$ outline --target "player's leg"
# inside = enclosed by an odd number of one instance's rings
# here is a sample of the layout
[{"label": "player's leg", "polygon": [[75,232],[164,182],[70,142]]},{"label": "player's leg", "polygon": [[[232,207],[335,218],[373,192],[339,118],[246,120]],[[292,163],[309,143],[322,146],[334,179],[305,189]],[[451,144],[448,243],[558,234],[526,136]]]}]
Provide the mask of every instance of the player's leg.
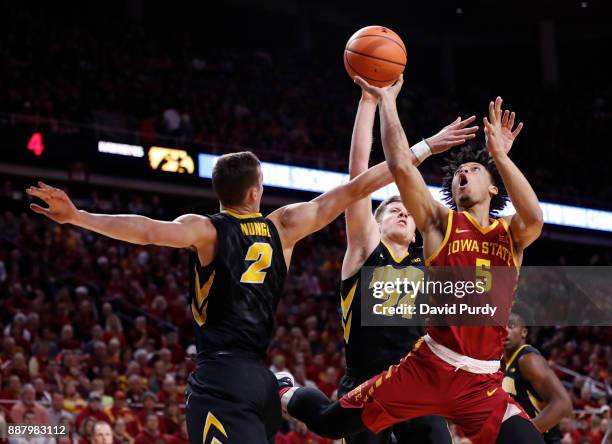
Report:
[{"label": "player's leg", "polygon": [[[391,430],[387,429],[377,434],[367,430],[345,437],[343,444],[391,444]],[[348,370],[340,381],[337,394],[338,398],[340,398],[358,386],[363,382],[363,378],[355,378]]]},{"label": "player's leg", "polygon": [[334,439],[338,439],[366,430],[361,418],[362,409],[356,408],[343,408],[338,401],[333,402],[319,390],[308,387],[294,388],[284,392],[281,385],[281,402],[285,411],[293,417],[305,423],[310,430],[319,435]]},{"label": "player's leg", "polygon": [[397,424],[393,426],[393,433],[396,439],[399,444],[410,444],[414,443],[431,444],[453,444],[452,437],[446,419],[440,416],[426,416],[419,417]]},{"label": "player's leg", "polygon": [[528,420],[520,416],[516,415],[503,422],[497,439],[495,444],[544,444],[544,440],[542,436],[533,424]]},{"label": "player's leg", "polygon": [[268,439],[264,424],[256,412],[250,409],[245,405],[241,405],[213,395],[209,393],[204,394],[188,392],[188,402],[186,408],[186,417],[189,439],[190,443],[210,444],[214,443],[233,444],[241,444],[246,442],[261,443],[267,443]]},{"label": "player's leg", "polygon": [[292,383],[291,378],[279,377],[281,402],[288,413],[304,422],[317,433],[327,437],[338,438],[359,432],[367,428],[376,433],[380,432],[399,422],[416,417],[437,414],[444,414],[446,410],[442,395],[450,389],[448,387],[452,382],[448,375],[452,375],[452,368],[435,357],[427,347],[420,347],[420,340],[411,353],[395,365],[368,380],[344,396],[334,404],[323,394],[316,389],[291,387]]},{"label": "player's leg", "polygon": [[[260,361],[245,359],[227,355],[221,358],[215,358],[205,361],[201,367],[188,378],[186,405],[186,418],[190,442],[208,444],[213,442],[227,444],[241,444],[246,442],[265,443],[276,433],[281,422],[280,402],[276,394],[277,384],[273,375]],[[243,386],[240,382],[250,380],[250,384]]]}]

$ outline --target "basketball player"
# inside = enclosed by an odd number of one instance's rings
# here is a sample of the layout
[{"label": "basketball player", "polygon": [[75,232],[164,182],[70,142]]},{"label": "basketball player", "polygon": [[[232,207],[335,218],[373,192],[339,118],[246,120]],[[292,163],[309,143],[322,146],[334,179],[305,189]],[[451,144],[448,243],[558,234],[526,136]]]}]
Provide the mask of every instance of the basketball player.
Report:
[{"label": "basketball player", "polygon": [[548,444],[560,444],[562,435],[558,425],[562,418],[570,415],[572,411],[572,403],[568,393],[561,382],[537,349],[526,343],[528,330],[523,319],[518,314],[512,313],[509,318],[508,327],[508,334],[504,341],[505,376],[502,385],[503,389],[507,392],[520,404],[536,425],[543,433],[544,441]]},{"label": "basketball player", "polygon": [[275,312],[294,246],[299,240],[329,224],[349,205],[391,182],[392,177],[385,163],[381,163],[347,183],[337,187],[307,202],[285,206],[264,217],[259,212],[263,188],[263,178],[258,158],[250,151],[221,156],[213,168],[212,183],[223,211],[211,216],[186,214],[170,222],[155,220],[139,215],[115,215],[93,214],[76,208],[65,192],[40,182],[38,187],[28,187],[27,193],[44,201],[49,206],[31,205],[32,210],[62,224],[69,223],[120,240],[136,244],[194,249],[196,259],[192,271],[195,290],[190,302],[195,324],[197,347],[197,368],[189,377],[187,393],[187,421],[190,441],[194,443],[265,443],[276,432],[281,420],[277,380],[263,363],[273,327]]},{"label": "basketball player", "polygon": [[[503,352],[502,340],[507,333],[505,324],[494,326],[427,326],[427,334],[400,362],[361,385],[333,404],[321,393],[313,389],[292,387],[289,378],[279,378],[281,402],[285,411],[305,423],[314,431],[325,436],[338,437],[368,429],[376,434],[396,423],[419,416],[440,415],[452,420],[473,444],[543,443],[542,436],[524,411],[501,388],[500,358]],[[489,117],[484,119],[486,151],[469,146],[462,148],[449,165],[443,187],[452,209],[443,206],[433,198],[420,174],[410,160],[407,141],[397,114],[395,99],[402,83],[401,77],[395,85],[385,88],[372,87],[360,78],[357,83],[379,99],[383,147],[388,164],[398,186],[402,199],[423,237],[427,266],[480,267],[482,272],[490,273],[490,267],[509,267],[515,281],[496,290],[495,296],[507,301],[513,298],[517,276],[524,249],[539,237],[543,224],[543,216],[536,195],[526,179],[507,155],[523,124],[514,129],[515,114],[501,111],[502,101],[499,97],[489,105]],[[507,197],[506,187],[518,213],[506,218],[493,218],[493,214],[504,206]],[[422,162],[431,153],[428,149],[412,149],[412,155]],[[476,243],[478,252],[463,249]]]},{"label": "basketball player", "polygon": [[[423,332],[421,326],[371,327],[362,327],[361,308],[366,298],[373,298],[372,294],[361,294],[360,278],[371,280],[373,271],[366,277],[362,276],[363,267],[382,269],[388,267],[403,269],[414,267],[422,270],[424,266],[422,248],[415,245],[415,226],[413,218],[409,215],[399,196],[393,196],[380,203],[373,215],[371,197],[357,201],[345,210],[347,241],[347,248],[342,267],[341,304],[347,367],[338,389],[338,397],[345,395],[359,385],[396,362],[410,351]],[[352,179],[367,170],[372,143],[372,133],[377,105],[377,99],[363,89],[356,116],[349,159],[349,174]],[[393,432],[399,443],[422,443],[451,444],[452,440],[445,419],[439,416],[419,418],[393,426]],[[440,153],[473,138],[478,128],[467,126],[475,120],[473,116],[463,121],[459,118],[435,135],[419,143],[428,145],[434,153]],[[368,431],[345,438],[347,444],[374,444],[391,442],[391,428],[376,435]]]}]

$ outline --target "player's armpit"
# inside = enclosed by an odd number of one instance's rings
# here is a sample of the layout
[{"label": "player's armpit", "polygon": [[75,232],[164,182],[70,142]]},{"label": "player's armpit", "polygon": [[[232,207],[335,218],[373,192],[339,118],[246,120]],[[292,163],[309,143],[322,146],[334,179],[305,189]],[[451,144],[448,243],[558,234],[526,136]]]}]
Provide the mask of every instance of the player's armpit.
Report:
[{"label": "player's armpit", "polygon": [[521,357],[519,361],[519,366],[521,373],[526,380],[530,383],[537,393],[544,401],[546,405],[542,411],[533,420],[541,431],[547,431],[559,423],[562,418],[570,415],[572,411],[572,404],[569,395],[558,378],[549,366],[543,357],[535,353],[530,353]]}]

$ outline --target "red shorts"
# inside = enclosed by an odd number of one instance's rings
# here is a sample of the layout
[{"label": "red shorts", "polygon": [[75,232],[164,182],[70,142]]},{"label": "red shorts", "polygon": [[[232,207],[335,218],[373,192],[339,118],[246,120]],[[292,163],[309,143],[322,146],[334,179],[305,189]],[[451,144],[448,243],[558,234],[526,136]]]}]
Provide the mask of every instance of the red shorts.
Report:
[{"label": "red shorts", "polygon": [[452,421],[475,444],[491,444],[495,442],[505,413],[509,403],[516,405],[524,418],[530,419],[520,406],[501,388],[502,372],[491,374],[477,374],[459,370],[435,356],[426,343],[420,340],[411,352],[396,365],[363,383],[340,399],[341,406],[345,408],[363,408],[362,421],[372,432],[377,433],[395,424],[414,417],[436,415],[443,416]]}]

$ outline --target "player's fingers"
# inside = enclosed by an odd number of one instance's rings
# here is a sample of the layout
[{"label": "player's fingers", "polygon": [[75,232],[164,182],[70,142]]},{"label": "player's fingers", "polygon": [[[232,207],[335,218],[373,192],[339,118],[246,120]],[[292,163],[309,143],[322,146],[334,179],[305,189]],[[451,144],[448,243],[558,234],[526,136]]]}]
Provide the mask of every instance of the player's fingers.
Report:
[{"label": "player's fingers", "polygon": [[484,129],[487,130],[488,130],[491,125],[491,124],[488,118],[486,117],[484,117],[483,120]]},{"label": "player's fingers", "polygon": [[509,128],[511,131],[514,125],[515,119],[515,112],[511,112],[510,117],[508,121],[507,128]]},{"label": "player's fingers", "polygon": [[503,113],[502,122],[501,121],[503,127],[507,126],[507,125],[509,118],[509,114],[510,114],[509,110],[505,110]]},{"label": "player's fingers", "polygon": [[515,138],[519,135],[523,127],[523,123],[521,122],[520,122],[517,127],[512,133]]},{"label": "player's fingers", "polygon": [[489,107],[488,112],[489,110],[489,114],[488,118],[489,118],[491,122],[495,122],[495,115],[494,102],[492,101],[489,102]]},{"label": "player's fingers", "polygon": [[[473,115],[468,118],[464,120],[460,120],[460,122],[458,126],[460,128],[464,128],[471,123],[477,118],[475,117],[477,116]],[[461,119],[460,117],[457,119]]]},{"label": "player's fingers", "polygon": [[498,96],[495,101],[495,112],[496,120],[498,123],[501,119],[501,108],[503,101],[503,99],[499,96]]},{"label": "player's fingers", "polygon": [[45,190],[35,187],[32,186],[26,189],[26,194],[37,197],[44,200],[44,199],[48,198],[48,192]]},{"label": "player's fingers", "polygon": [[37,181],[38,185],[41,189],[51,189],[54,188],[41,181]]},{"label": "player's fingers", "polygon": [[367,91],[372,91],[373,87],[369,84],[362,78],[359,76],[355,76],[354,78],[354,82]]},{"label": "player's fingers", "polygon": [[474,126],[472,127],[455,130],[454,129],[453,134],[457,136],[462,135],[474,133],[478,131],[479,127],[478,126]]},{"label": "player's fingers", "polygon": [[30,204],[30,209],[35,212],[41,214],[45,214],[49,213],[50,210],[48,208],[44,208],[37,204]]}]

